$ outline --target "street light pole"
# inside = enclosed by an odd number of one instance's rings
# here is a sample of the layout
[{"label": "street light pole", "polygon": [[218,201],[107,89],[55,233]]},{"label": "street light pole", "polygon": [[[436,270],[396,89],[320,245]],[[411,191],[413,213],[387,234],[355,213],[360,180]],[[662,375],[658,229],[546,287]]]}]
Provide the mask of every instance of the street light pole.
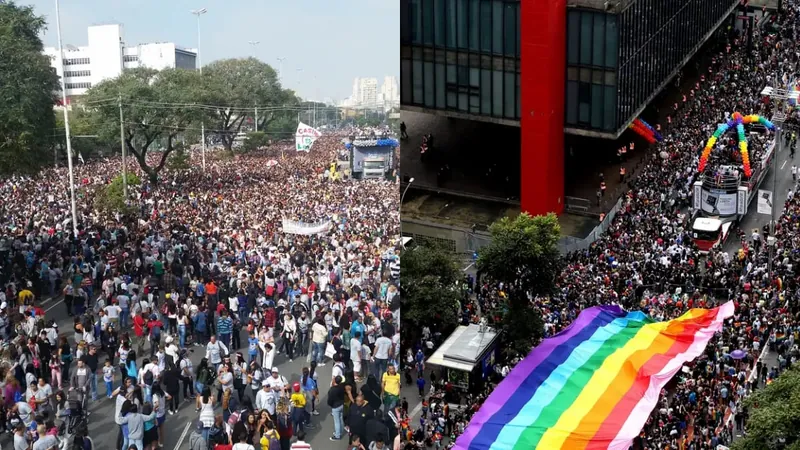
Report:
[{"label": "street light pole", "polygon": [[61,68],[61,74],[62,104],[65,124],[66,144],[68,167],[69,177],[72,223],[74,235],[77,237],[78,231],[76,199],[74,177],[70,131],[68,107],[68,102],[65,83],[65,71],[60,21],[60,15],[59,0],[55,0],[57,34],[59,54],[59,64]]},{"label": "street light pole", "polygon": [[285,57],[278,57],[277,59],[279,63],[279,66],[278,79],[281,84],[283,84],[282,75],[282,69],[283,61],[287,60],[286,59]]},{"label": "street light pole", "polygon": [[399,207],[400,219],[400,232],[401,242],[403,237],[402,230],[402,207],[404,199],[405,196],[408,190],[411,186],[414,181],[414,177],[410,177],[412,178],[409,178],[408,182],[401,196]]},{"label": "street light pole", "polygon": [[248,41],[248,44],[252,46],[255,53],[255,47],[261,42],[259,41]]},{"label": "street light pole", "polygon": [[124,124],[122,104],[121,99],[121,94],[118,97],[119,114],[120,118],[120,138],[122,161],[122,169],[123,189],[123,193],[126,203],[128,199],[127,167],[126,148],[125,144],[124,135]]},{"label": "street light pole", "polygon": [[[197,40],[198,44],[197,51],[198,67],[200,75],[202,76],[202,62],[200,50],[201,39],[200,16],[208,12],[206,8],[202,8],[198,10],[191,10],[192,14],[196,15],[197,19]],[[206,147],[205,136],[204,121],[201,121],[201,135],[202,167],[204,173],[206,169]]]}]

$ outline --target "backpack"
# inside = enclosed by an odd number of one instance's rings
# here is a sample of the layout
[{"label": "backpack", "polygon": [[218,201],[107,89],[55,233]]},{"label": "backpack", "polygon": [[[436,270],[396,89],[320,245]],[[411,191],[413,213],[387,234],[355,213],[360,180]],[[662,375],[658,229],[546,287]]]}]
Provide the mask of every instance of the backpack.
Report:
[{"label": "backpack", "polygon": [[21,392],[20,391],[16,391],[14,394],[14,402],[17,403],[21,401],[23,397]]},{"label": "backpack", "polygon": [[281,447],[280,442],[277,438],[274,431],[268,435],[268,450],[281,450]]},{"label": "backpack", "polygon": [[144,374],[143,379],[145,384],[149,386],[152,386],[154,381],[154,377],[152,371],[149,370]]}]

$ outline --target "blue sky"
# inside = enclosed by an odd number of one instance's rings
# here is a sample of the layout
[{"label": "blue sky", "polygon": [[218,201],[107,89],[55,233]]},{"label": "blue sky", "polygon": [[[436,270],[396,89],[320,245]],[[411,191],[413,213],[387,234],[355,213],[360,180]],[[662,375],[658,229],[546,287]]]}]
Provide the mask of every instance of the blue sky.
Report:
[{"label": "blue sky", "polygon": [[[384,75],[399,76],[399,1],[393,0],[60,0],[62,37],[64,44],[87,45],[87,27],[94,24],[123,23],[125,42],[132,44],[161,41],[172,42],[184,47],[197,47],[196,19],[189,11],[205,7],[209,10],[201,19],[201,53],[203,65],[218,59],[254,56],[278,69],[278,57],[286,58],[282,67],[284,85],[307,98],[332,98],[338,101],[350,95],[354,77],[377,77],[380,84]],[[29,4],[48,20],[48,29],[43,38],[45,46],[56,46],[55,0],[15,0],[20,4]],[[256,46],[250,45],[248,41],[261,41]]]}]

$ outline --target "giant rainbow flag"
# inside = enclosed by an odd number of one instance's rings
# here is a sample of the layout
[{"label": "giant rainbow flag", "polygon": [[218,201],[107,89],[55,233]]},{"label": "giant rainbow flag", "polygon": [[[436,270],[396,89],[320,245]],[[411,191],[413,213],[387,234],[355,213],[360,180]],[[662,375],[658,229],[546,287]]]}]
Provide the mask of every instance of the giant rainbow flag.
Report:
[{"label": "giant rainbow flag", "polygon": [[569,327],[536,347],[497,387],[474,416],[464,433],[457,440],[455,448],[459,450],[514,450],[601,449],[627,450],[657,403],[660,391],[685,363],[700,355],[713,335],[734,312],[733,302],[729,302],[715,309],[692,309],[679,318],[665,322],[656,322],[640,311],[626,312],[617,306],[598,306],[584,310]]}]

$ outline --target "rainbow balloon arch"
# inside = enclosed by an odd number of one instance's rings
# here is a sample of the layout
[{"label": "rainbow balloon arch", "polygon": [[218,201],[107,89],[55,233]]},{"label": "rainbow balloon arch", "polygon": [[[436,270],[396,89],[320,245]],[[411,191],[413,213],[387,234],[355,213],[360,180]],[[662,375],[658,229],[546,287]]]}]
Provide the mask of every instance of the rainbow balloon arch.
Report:
[{"label": "rainbow balloon arch", "polygon": [[637,117],[628,127],[637,134],[646,140],[649,144],[653,144],[657,141],[662,141],[663,137],[650,125],[646,122]]},{"label": "rainbow balloon arch", "polygon": [[745,135],[744,124],[759,123],[770,130],[774,131],[775,127],[773,123],[759,115],[752,115],[742,116],[739,112],[735,112],[730,120],[726,123],[719,125],[716,130],[707,142],[705,147],[701,155],[698,167],[698,172],[702,173],[706,166],[713,147],[721,136],[731,128],[735,128],[738,136],[738,145],[742,156],[743,166],[745,176],[749,178],[752,174],[748,151],[747,141]]}]

